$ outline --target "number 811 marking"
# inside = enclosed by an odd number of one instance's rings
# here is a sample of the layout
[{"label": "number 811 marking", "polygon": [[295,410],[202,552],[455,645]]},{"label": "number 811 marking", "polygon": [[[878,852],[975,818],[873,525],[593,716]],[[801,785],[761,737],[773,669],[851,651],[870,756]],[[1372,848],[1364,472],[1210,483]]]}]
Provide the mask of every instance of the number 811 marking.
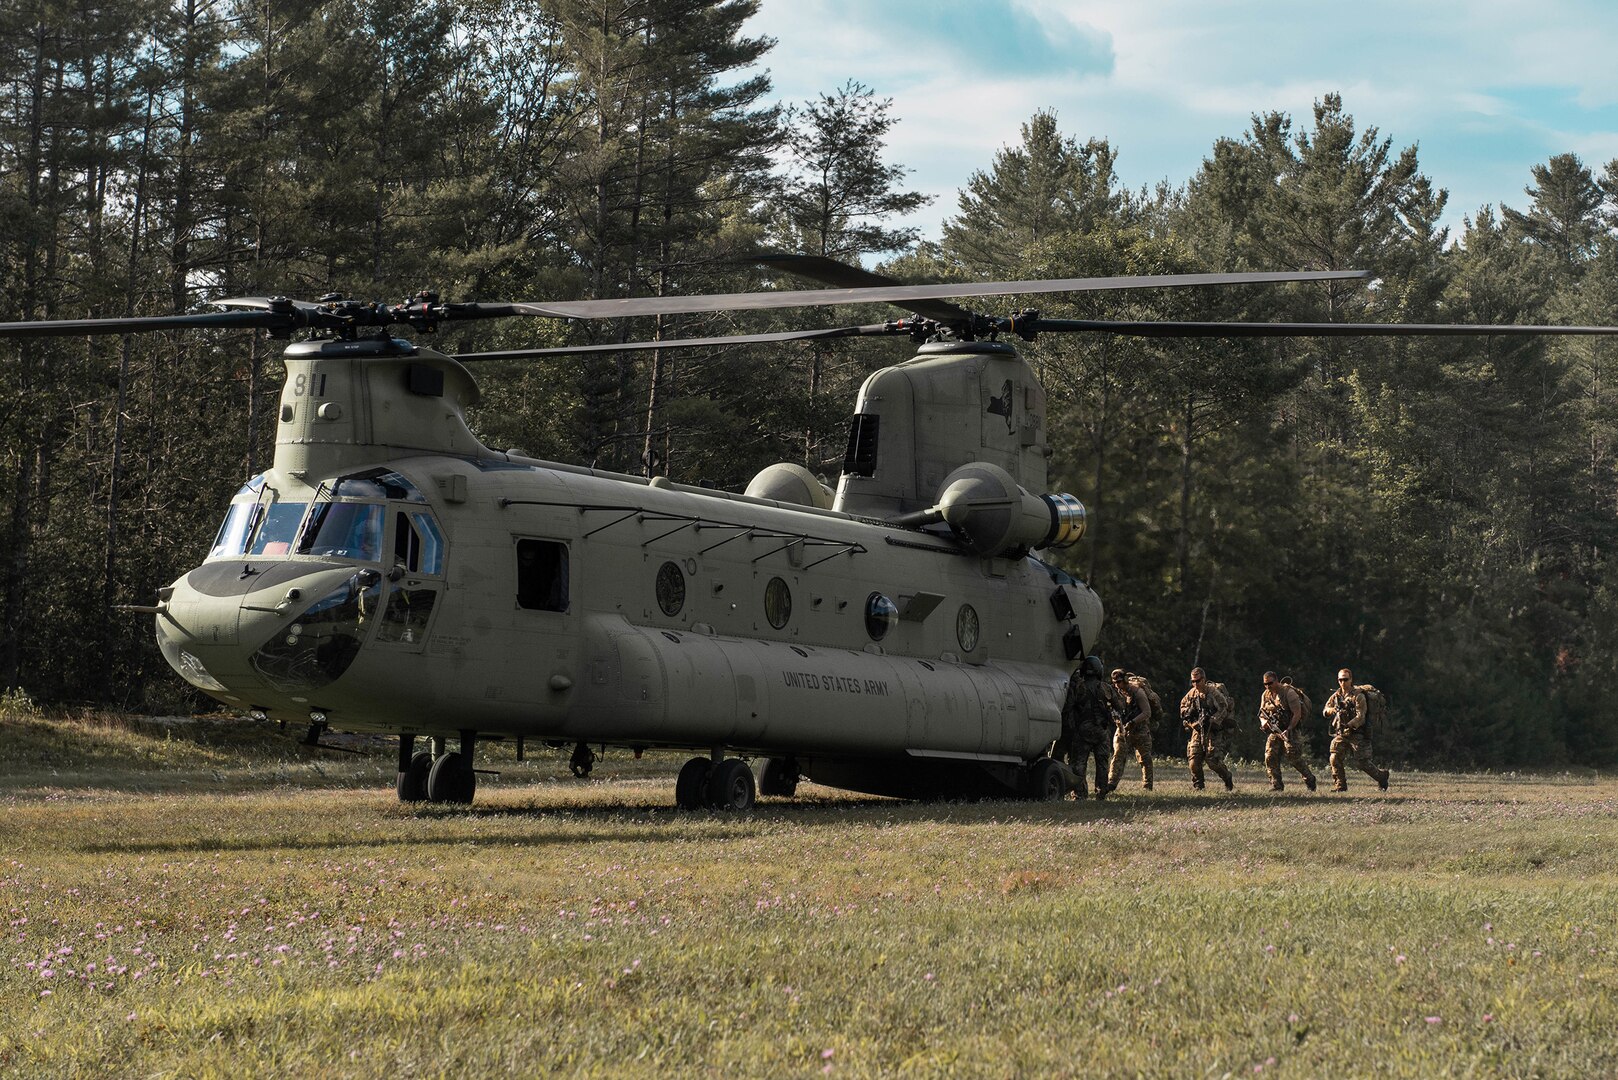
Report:
[{"label": "number 811 marking", "polygon": [[312,376],[301,373],[292,378],[294,397],[301,397],[307,395],[317,397],[324,397],[324,391],[327,377],[325,373],[316,374]]}]

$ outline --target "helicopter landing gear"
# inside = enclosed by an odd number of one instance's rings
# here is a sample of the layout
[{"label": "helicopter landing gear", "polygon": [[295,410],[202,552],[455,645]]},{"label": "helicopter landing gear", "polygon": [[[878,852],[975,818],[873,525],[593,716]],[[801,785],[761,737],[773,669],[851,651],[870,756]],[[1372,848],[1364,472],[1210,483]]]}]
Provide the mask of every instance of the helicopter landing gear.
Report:
[{"label": "helicopter landing gear", "polygon": [[715,761],[708,758],[694,757],[686,762],[677,777],[675,794],[677,807],[687,810],[706,808],[731,811],[744,811],[754,806],[755,788],[752,770],[741,758],[732,758]]},{"label": "helicopter landing gear", "polygon": [[800,774],[795,757],[765,759],[759,770],[757,780],[758,794],[791,798],[794,797]]},{"label": "helicopter landing gear", "polygon": [[427,799],[429,774],[433,763],[433,755],[427,751],[414,752],[414,735],[400,735],[397,789],[398,798],[402,802],[419,802]]},{"label": "helicopter landing gear", "polygon": [[752,808],[755,798],[755,788],[753,772],[746,762],[739,758],[730,758],[716,763],[708,779],[706,794],[710,808],[726,811],[744,811]]},{"label": "helicopter landing gear", "polygon": [[476,739],[476,731],[462,731],[461,736],[461,749],[457,752],[442,753],[432,761],[426,784],[426,801],[472,804],[476,787],[476,775],[473,768]]},{"label": "helicopter landing gear", "polygon": [[708,758],[694,757],[686,762],[677,776],[675,791],[676,804],[682,810],[696,810],[702,808],[706,802],[705,793],[708,779],[714,765]]},{"label": "helicopter landing gear", "polygon": [[589,777],[596,759],[596,755],[586,743],[579,741],[574,748],[569,762],[571,771],[575,777],[583,779]]},{"label": "helicopter landing gear", "polygon": [[1028,797],[1035,801],[1061,801],[1066,797],[1068,786],[1062,765],[1051,758],[1041,758],[1028,767],[1025,780]]}]

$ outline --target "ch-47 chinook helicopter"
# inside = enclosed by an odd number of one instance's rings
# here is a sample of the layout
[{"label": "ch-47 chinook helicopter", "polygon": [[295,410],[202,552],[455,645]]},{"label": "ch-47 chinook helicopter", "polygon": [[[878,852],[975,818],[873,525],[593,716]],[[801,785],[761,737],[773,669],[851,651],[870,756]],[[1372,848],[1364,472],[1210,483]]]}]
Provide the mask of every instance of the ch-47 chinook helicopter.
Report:
[{"label": "ch-47 chinook helicopter", "polygon": [[[0,336],[123,333],[193,327],[256,327],[280,338],[312,333],[288,345],[273,467],[240,488],[203,563],[160,591],[154,619],[162,655],[190,685],[252,716],[340,729],[398,734],[400,800],[467,803],[474,797],[478,740],[499,737],[575,744],[575,772],[589,770],[589,744],[697,750],[677,775],[678,806],[745,809],[759,792],[791,796],[799,779],[877,794],[1063,796],[1067,777],[1048,755],[1071,666],[1097,642],[1104,610],[1092,589],[1032,554],[1072,545],[1084,533],[1085,508],[1069,494],[1048,493],[1045,393],[1021,354],[999,337],[1070,331],[1157,336],[1618,333],[1618,328],[1101,322],[974,314],[948,298],[1368,277],[1360,272],[1217,274],[914,286],[822,259],[779,257],[776,264],[837,287],[809,291],[549,303],[453,304],[426,293],[399,305],[252,297],[219,302],[227,311],[191,315],[0,324]],[[771,465],[738,494],[524,457],[482,446],[464,419],[478,393],[466,363],[559,353],[897,334],[921,343],[915,358],[872,374],[861,389],[835,493],[798,464]],[[392,325],[427,333],[451,321],[526,315],[569,319],[869,302],[896,303],[913,317],[862,326],[735,337],[451,355],[392,336]]]}]

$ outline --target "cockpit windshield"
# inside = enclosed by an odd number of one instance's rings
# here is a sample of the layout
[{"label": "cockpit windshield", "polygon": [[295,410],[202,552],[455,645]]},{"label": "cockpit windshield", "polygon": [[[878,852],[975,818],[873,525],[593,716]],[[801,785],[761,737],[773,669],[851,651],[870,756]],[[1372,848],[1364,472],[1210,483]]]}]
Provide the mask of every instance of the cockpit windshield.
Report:
[{"label": "cockpit windshield", "polygon": [[300,503],[275,502],[266,507],[260,524],[253,535],[247,554],[252,555],[284,555],[289,553],[308,504]]},{"label": "cockpit windshield", "polygon": [[267,487],[264,475],[252,477],[235,496],[207,557],[211,559],[240,557],[244,555],[275,555],[288,553],[307,508],[307,503],[278,501],[274,489]]},{"label": "cockpit windshield", "polygon": [[380,503],[322,502],[316,504],[297,546],[297,554],[340,557],[372,562],[380,561],[384,508]]},{"label": "cockpit windshield", "polygon": [[255,477],[236,494],[209,552],[208,559],[295,555],[334,557],[374,563],[382,562],[388,503],[420,504],[421,509],[397,515],[396,558],[414,572],[441,573],[444,541],[426,506],[427,500],[410,480],[391,470],[375,469],[324,483],[312,503],[281,501],[262,475]]}]

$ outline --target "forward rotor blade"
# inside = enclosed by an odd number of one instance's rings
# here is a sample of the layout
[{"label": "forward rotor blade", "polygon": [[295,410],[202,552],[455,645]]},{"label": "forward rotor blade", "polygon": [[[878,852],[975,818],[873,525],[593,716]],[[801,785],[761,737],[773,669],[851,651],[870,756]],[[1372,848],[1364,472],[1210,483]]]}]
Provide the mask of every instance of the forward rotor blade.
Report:
[{"label": "forward rotor blade", "polygon": [[860,336],[882,336],[909,333],[911,328],[902,322],[815,330],[793,331],[761,334],[582,345],[457,354],[452,357],[461,362],[536,358],[540,357],[610,352],[720,346],[751,343],[825,339]]},{"label": "forward rotor blade", "polygon": [[265,310],[261,311],[237,311],[183,315],[0,323],[0,337],[65,336],[136,333],[176,329],[253,329],[288,330],[304,327],[305,321],[295,315]]},{"label": "forward rotor blade", "polygon": [[[1618,326],[1578,326],[1503,324],[1390,324],[1368,323],[1252,323],[1077,320],[1041,318],[1032,322],[1019,322],[1018,328],[1036,333],[1053,332],[1099,333],[1132,337],[1209,338],[1409,336],[1618,336]],[[1010,320],[1003,320],[1002,331],[1012,331]]]},{"label": "forward rotor blade", "polygon": [[[846,288],[903,287],[905,282],[827,257],[781,253],[758,253],[750,261],[828,285]],[[948,324],[972,321],[972,312],[943,300],[919,300],[915,301],[894,301],[896,306],[924,317]]]},{"label": "forward rotor blade", "polygon": [[1032,281],[884,286],[864,288],[640,298],[498,305],[515,313],[562,318],[605,318],[650,315],[909,301],[944,298],[1068,292],[1087,292],[1168,287],[1357,280],[1373,276],[1367,271],[1310,272],[1184,274],[1038,280]]}]

